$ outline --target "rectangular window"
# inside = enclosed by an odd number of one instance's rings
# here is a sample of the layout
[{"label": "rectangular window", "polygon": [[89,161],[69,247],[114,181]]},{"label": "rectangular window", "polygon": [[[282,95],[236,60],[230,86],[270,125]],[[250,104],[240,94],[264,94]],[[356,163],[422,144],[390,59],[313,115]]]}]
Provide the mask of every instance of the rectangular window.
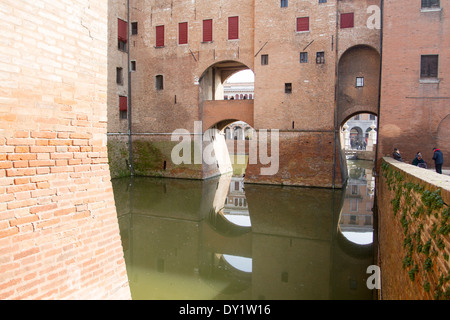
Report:
[{"label": "rectangular window", "polygon": [[164,47],[164,25],[159,25],[161,26],[156,26],[156,47]]},{"label": "rectangular window", "polygon": [[179,23],[179,44],[187,44],[188,42],[188,23],[186,22],[182,22],[184,23]]},{"label": "rectangular window", "polygon": [[119,96],[119,105],[120,119],[127,119],[127,96]]},{"label": "rectangular window", "polygon": [[300,63],[307,63],[308,61],[308,53],[306,52],[301,52],[300,55]]},{"label": "rectangular window", "polygon": [[353,28],[354,26],[354,13],[342,13],[340,16],[340,27],[341,29],[346,28]]},{"label": "rectangular window", "polygon": [[288,7],[288,0],[281,0],[280,5],[280,7]]},{"label": "rectangular window", "polygon": [[316,64],[324,64],[325,62],[325,53],[323,52],[317,52],[316,55]]},{"label": "rectangular window", "polygon": [[130,61],[130,71],[132,71],[132,72],[136,71],[136,61],[134,60],[132,61]]},{"label": "rectangular window", "polygon": [[364,77],[357,77],[356,80],[356,87],[364,87]]},{"label": "rectangular window", "polygon": [[155,78],[155,88],[157,91],[162,90],[164,89],[163,80],[163,76],[161,75],[157,75]]},{"label": "rectangular window", "polygon": [[136,22],[132,22],[131,25],[131,34],[133,35],[137,35],[138,33],[138,23]]},{"label": "rectangular window", "polygon": [[239,39],[239,17],[235,16],[236,17],[229,17],[228,20],[228,39],[230,40]]},{"label": "rectangular window", "polygon": [[424,8],[440,8],[440,0],[421,0],[421,7]]},{"label": "rectangular window", "polygon": [[203,20],[203,42],[212,42],[213,40],[213,20],[211,19],[206,19],[208,20]]},{"label": "rectangular window", "polygon": [[116,70],[116,83],[120,85],[123,85],[123,68],[119,67],[117,67]]},{"label": "rectangular window", "polygon": [[289,94],[292,93],[292,83],[285,83],[285,93]]},{"label": "rectangular window", "polygon": [[269,56],[266,54],[262,55],[261,56],[261,65],[268,65],[268,62]]},{"label": "rectangular window", "polygon": [[420,77],[423,78],[437,78],[438,76],[438,55],[422,55],[421,58],[421,64]]},{"label": "rectangular window", "polygon": [[322,3],[327,3],[327,0],[319,0],[319,4]]},{"label": "rectangular window", "polygon": [[302,32],[309,31],[309,17],[299,17],[301,18],[297,18],[297,24],[296,31],[298,32]]}]

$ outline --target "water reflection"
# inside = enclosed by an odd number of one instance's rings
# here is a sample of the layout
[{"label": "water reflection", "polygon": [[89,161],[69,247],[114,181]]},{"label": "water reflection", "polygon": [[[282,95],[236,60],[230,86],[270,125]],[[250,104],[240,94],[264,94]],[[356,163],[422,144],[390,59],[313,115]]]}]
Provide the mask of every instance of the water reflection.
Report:
[{"label": "water reflection", "polygon": [[240,178],[228,176],[202,181],[149,178],[115,179],[113,185],[128,275],[133,299],[337,299],[372,299],[372,292],[366,288],[366,268],[373,263],[371,244],[360,244],[350,241],[345,232],[369,232],[369,229],[355,229],[357,224],[348,223],[346,209],[347,193],[339,190],[256,185],[244,185]]}]

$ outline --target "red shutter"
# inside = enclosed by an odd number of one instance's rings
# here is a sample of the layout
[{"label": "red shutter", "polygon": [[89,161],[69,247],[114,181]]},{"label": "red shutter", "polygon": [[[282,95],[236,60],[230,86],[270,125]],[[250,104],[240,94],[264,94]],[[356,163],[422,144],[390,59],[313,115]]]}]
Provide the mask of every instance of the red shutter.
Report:
[{"label": "red shutter", "polygon": [[309,17],[300,17],[302,18],[297,18],[297,32],[305,31],[309,31]]},{"label": "red shutter", "polygon": [[186,22],[182,23],[179,23],[179,44],[187,44],[188,42],[188,23]]},{"label": "red shutter", "polygon": [[209,20],[203,20],[203,42],[211,42],[213,39],[212,34],[213,20],[211,19],[207,19]]},{"label": "red shutter", "polygon": [[120,41],[127,42],[127,32],[128,34],[127,27],[127,22],[123,20],[119,19],[118,20],[118,38]]},{"label": "red shutter", "polygon": [[229,17],[228,20],[228,39],[230,40],[235,39],[239,39],[239,17]]},{"label": "red shutter", "polygon": [[125,96],[119,96],[119,110],[122,111],[127,111],[127,97]]},{"label": "red shutter", "polygon": [[354,26],[354,13],[342,13],[340,17],[340,22],[341,28],[353,28]]},{"label": "red shutter", "polygon": [[156,26],[156,47],[163,47],[164,45],[164,25],[160,26]]}]

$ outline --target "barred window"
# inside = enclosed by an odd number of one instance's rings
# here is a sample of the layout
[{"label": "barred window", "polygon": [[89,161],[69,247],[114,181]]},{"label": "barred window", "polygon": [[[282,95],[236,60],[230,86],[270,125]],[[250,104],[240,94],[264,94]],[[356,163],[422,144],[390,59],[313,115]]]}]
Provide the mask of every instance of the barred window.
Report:
[{"label": "barred window", "polygon": [[421,58],[421,64],[420,77],[423,78],[437,78],[438,76],[438,55],[422,55]]}]

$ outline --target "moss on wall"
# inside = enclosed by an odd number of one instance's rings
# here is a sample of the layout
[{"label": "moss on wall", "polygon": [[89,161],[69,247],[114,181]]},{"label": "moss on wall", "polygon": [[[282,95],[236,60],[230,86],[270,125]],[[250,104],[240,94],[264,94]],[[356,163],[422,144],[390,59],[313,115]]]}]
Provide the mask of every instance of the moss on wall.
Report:
[{"label": "moss on wall", "polygon": [[[450,284],[449,261],[450,243],[449,239],[450,223],[450,209],[441,196],[441,190],[437,187],[433,188],[427,183],[409,174],[398,169],[384,161],[381,166],[382,183],[386,184],[389,196],[384,195],[380,201],[390,201],[393,217],[400,224],[392,224],[393,229],[397,225],[401,226],[403,252],[398,252],[398,260],[410,281],[426,292],[425,296],[429,295],[435,299],[450,300]],[[390,230],[397,233],[401,230]]]}]

